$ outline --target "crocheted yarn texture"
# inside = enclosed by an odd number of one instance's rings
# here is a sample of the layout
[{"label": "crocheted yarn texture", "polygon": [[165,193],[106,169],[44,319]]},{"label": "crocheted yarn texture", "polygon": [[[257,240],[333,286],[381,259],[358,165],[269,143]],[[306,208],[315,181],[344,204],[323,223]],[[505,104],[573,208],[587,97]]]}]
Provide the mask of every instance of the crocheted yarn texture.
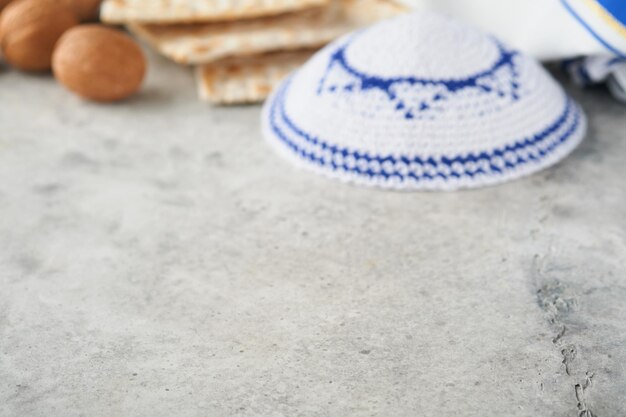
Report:
[{"label": "crocheted yarn texture", "polygon": [[411,13],[343,37],[320,51],[280,85],[265,104],[262,121],[264,136],[281,154],[299,166],[343,180],[388,188],[447,190],[483,186],[518,178],[552,165],[567,155],[584,137],[587,121],[579,108],[536,60],[508,48],[495,39],[441,15],[429,13]]}]

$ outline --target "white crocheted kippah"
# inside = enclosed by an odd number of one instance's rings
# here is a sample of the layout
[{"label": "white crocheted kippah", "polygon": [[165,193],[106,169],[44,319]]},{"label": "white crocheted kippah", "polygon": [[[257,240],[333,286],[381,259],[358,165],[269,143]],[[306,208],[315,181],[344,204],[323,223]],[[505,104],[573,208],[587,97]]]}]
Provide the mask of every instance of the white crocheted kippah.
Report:
[{"label": "white crocheted kippah", "polygon": [[263,114],[263,135],[283,155],[298,165],[340,179],[368,185],[404,189],[451,189],[483,186],[517,178],[556,163],[570,152],[583,138],[585,131],[585,118],[579,107],[535,60],[508,48],[495,39],[440,15],[429,13],[414,13],[380,23],[367,29],[347,35],[324,48],[281,84],[266,103]]}]

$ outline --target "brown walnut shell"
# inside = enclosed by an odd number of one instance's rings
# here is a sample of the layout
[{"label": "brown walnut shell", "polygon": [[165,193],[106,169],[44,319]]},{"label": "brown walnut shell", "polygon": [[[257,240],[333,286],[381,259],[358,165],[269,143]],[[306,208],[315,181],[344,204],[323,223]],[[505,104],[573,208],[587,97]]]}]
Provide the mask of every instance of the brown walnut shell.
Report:
[{"label": "brown walnut shell", "polygon": [[74,12],[66,6],[55,0],[20,0],[12,2],[6,6],[0,15],[0,47],[6,61],[13,66],[19,69],[29,71],[41,71],[51,69],[51,58],[56,42],[66,30],[78,24]]},{"label": "brown walnut shell", "polygon": [[70,90],[87,99],[98,101],[113,101],[123,99],[137,92],[140,88],[146,72],[146,61],[142,50],[133,39],[121,31],[100,25],[92,24],[78,26],[66,32],[61,38],[58,43],[53,56],[53,72],[58,81]]}]

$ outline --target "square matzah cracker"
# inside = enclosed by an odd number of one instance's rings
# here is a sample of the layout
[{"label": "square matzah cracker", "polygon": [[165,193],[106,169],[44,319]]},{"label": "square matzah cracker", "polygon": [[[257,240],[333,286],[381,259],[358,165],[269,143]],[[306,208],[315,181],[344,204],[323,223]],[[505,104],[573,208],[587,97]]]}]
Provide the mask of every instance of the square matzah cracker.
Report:
[{"label": "square matzah cracker", "polygon": [[346,33],[385,18],[393,17],[407,10],[404,6],[400,6],[388,0],[334,0],[330,5],[284,15],[233,22],[190,25],[160,25],[130,24],[129,29],[137,35],[150,43],[162,54],[179,63],[186,64],[206,63],[232,56],[255,55],[273,51],[317,48]]},{"label": "square matzah cracker", "polygon": [[104,0],[101,9],[101,18],[104,22],[113,23],[141,22],[162,24],[169,23],[202,22],[232,20],[274,15],[328,4],[330,0]]},{"label": "square matzah cracker", "polygon": [[199,96],[203,100],[218,104],[253,103],[263,101],[285,76],[303,64],[316,51],[310,50],[284,52],[241,58],[233,58],[197,67],[196,72]]}]

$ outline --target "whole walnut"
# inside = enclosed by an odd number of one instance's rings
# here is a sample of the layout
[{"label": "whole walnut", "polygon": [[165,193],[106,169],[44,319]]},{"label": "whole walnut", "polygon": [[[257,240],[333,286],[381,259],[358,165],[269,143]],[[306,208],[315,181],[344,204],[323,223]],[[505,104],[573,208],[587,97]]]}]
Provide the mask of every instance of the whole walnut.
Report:
[{"label": "whole walnut", "polygon": [[75,14],[68,6],[61,4],[56,0],[16,0],[6,6],[0,15],[0,47],[6,61],[16,68],[28,71],[43,71],[51,68],[51,58],[56,42],[66,30],[78,24]]},{"label": "whole walnut", "polygon": [[132,38],[119,30],[96,24],[88,24],[75,27],[66,32],[59,40],[53,56],[53,74],[59,82],[70,90],[87,99],[106,102],[123,99],[137,92],[140,88],[146,72],[146,61],[142,50]]}]

